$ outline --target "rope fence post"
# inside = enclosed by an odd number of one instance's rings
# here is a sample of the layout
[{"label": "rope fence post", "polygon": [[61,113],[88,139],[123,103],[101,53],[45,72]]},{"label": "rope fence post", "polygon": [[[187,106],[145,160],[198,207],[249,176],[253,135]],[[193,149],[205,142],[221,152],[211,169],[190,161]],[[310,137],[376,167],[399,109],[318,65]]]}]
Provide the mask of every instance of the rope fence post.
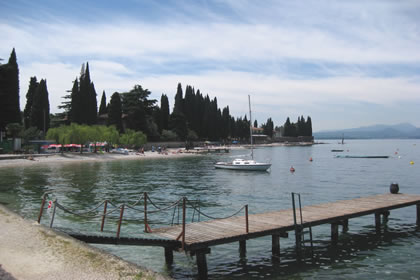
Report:
[{"label": "rope fence post", "polygon": [[53,213],[51,219],[50,224],[50,228],[52,228],[55,216],[57,204],[57,199],[55,199],[53,203],[54,203]]},{"label": "rope fence post", "polygon": [[148,225],[147,208],[147,199],[148,197],[147,192],[144,192],[144,225],[145,229],[144,227],[144,232],[148,233]]},{"label": "rope fence post", "polygon": [[101,230],[99,231],[103,232],[103,231],[105,220],[107,210],[107,206],[108,200],[105,200],[104,205],[104,209],[102,219],[101,226]]},{"label": "rope fence post", "polygon": [[120,212],[120,216],[118,225],[117,234],[117,238],[121,237],[120,236],[120,231],[123,217],[124,209],[125,205],[123,204],[122,204]]},{"label": "rope fence post", "polygon": [[249,233],[249,228],[248,213],[248,205],[245,205],[245,210],[246,226],[246,233]]},{"label": "rope fence post", "polygon": [[43,197],[41,204],[41,205],[38,218],[38,224],[40,223],[43,212],[43,210],[45,205],[47,194],[44,194]]},{"label": "rope fence post", "polygon": [[184,250],[185,240],[185,232],[186,216],[186,197],[183,197],[183,209],[182,226],[182,250]]}]

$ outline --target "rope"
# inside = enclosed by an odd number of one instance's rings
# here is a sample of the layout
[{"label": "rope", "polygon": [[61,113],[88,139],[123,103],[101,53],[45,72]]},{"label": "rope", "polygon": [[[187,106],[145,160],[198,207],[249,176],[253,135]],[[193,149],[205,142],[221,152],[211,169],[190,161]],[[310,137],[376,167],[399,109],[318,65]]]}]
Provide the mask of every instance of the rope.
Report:
[{"label": "rope", "polygon": [[[85,215],[92,212],[92,210],[87,211],[85,212],[77,213],[66,208],[62,205],[57,202],[56,203],[57,207],[65,212],[81,217],[86,218],[93,218],[102,217],[103,215],[103,213],[94,215]],[[120,208],[116,208],[112,210],[107,212],[106,215],[110,214],[114,212]],[[99,208],[98,206],[96,209]]]},{"label": "rope", "polygon": [[214,219],[216,220],[221,219],[225,219],[230,218],[236,215],[242,211],[245,207],[245,205],[236,212],[231,215],[224,217],[215,217],[208,215],[204,213],[198,209],[187,199],[186,199],[188,203],[191,207],[192,208],[199,213],[204,216],[210,219]]}]

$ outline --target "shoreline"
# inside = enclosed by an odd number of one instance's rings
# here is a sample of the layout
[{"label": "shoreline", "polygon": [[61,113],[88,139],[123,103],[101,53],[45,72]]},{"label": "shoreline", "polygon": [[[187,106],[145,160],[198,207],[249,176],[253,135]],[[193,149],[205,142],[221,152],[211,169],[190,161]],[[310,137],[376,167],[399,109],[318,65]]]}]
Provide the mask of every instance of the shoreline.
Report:
[{"label": "shoreline", "polygon": [[0,251],[0,278],[11,280],[22,279],[41,280],[100,279],[153,279],[162,280],[171,278],[126,261],[116,256],[77,240],[65,234],[50,229],[35,222],[24,219],[4,206],[0,205]]},{"label": "shoreline", "polygon": [[189,153],[183,149],[168,149],[165,153],[161,153],[148,151],[143,154],[137,153],[131,153],[127,155],[123,154],[109,153],[72,153],[68,152],[64,153],[28,155],[20,155],[15,158],[11,158],[13,155],[0,155],[0,168],[13,167],[19,167],[36,166],[40,164],[66,164],[71,163],[94,162],[105,162],[119,160],[137,160],[160,159],[167,159],[196,156],[199,154]]}]

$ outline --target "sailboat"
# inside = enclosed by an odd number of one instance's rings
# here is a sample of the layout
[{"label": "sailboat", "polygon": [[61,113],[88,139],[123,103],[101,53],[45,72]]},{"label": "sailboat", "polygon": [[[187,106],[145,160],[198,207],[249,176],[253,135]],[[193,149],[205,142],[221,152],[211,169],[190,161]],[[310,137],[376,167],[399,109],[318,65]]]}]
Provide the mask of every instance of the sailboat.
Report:
[{"label": "sailboat", "polygon": [[266,171],[271,167],[271,163],[258,162],[254,160],[253,155],[253,143],[252,130],[252,126],[251,107],[250,96],[248,95],[249,106],[250,122],[250,128],[251,150],[251,159],[245,159],[237,158],[230,162],[218,162],[214,165],[216,169],[242,170],[247,171]]}]

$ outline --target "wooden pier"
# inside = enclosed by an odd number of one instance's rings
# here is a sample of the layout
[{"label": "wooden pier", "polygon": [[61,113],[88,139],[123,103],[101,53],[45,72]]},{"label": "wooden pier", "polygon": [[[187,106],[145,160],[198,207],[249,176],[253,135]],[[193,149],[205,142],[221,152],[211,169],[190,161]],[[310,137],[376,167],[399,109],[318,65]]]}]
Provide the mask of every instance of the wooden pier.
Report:
[{"label": "wooden pier", "polygon": [[381,221],[386,221],[391,210],[416,205],[417,225],[420,225],[420,195],[400,194],[383,194],[372,196],[326,203],[299,208],[300,216],[302,220],[296,223],[296,209],[290,209],[257,214],[248,215],[248,207],[245,205],[245,215],[222,219],[217,219],[186,224],[186,198],[183,199],[183,222],[179,225],[164,228],[150,229],[147,224],[147,218],[145,218],[145,231],[150,233],[155,239],[133,238],[114,237],[92,236],[68,233],[74,237],[89,243],[97,243],[148,246],[160,246],[165,248],[165,259],[167,264],[171,265],[173,261],[173,251],[185,251],[196,258],[200,279],[207,279],[207,271],[206,254],[210,253],[211,246],[235,242],[239,242],[240,253],[244,254],[246,250],[246,240],[272,235],[272,254],[276,256],[280,255],[280,237],[288,237],[288,231],[295,232],[297,253],[302,245],[301,240],[305,228],[326,224],[331,224],[331,238],[333,243],[337,242],[339,235],[339,226],[342,226],[344,232],[348,230],[349,219],[373,214],[376,228],[380,233]]},{"label": "wooden pier", "polygon": [[209,247],[211,246],[239,241],[240,251],[244,252],[246,248],[246,240],[264,236],[272,235],[272,251],[274,255],[278,255],[280,251],[280,237],[287,237],[290,230],[296,232],[296,246],[300,246],[298,238],[304,228],[325,224],[331,224],[331,232],[332,242],[336,242],[339,236],[338,229],[341,224],[345,232],[348,228],[348,219],[373,214],[375,215],[375,225],[379,232],[381,224],[381,215],[388,217],[390,210],[413,205],[417,205],[417,225],[420,225],[420,195],[394,194],[379,195],[302,207],[302,213],[303,221],[297,232],[294,217],[293,209],[283,210],[265,213],[241,216],[218,220],[212,220],[152,230],[154,234],[170,240],[182,240],[182,248],[196,256],[200,279],[207,279],[206,253],[210,253]]}]

